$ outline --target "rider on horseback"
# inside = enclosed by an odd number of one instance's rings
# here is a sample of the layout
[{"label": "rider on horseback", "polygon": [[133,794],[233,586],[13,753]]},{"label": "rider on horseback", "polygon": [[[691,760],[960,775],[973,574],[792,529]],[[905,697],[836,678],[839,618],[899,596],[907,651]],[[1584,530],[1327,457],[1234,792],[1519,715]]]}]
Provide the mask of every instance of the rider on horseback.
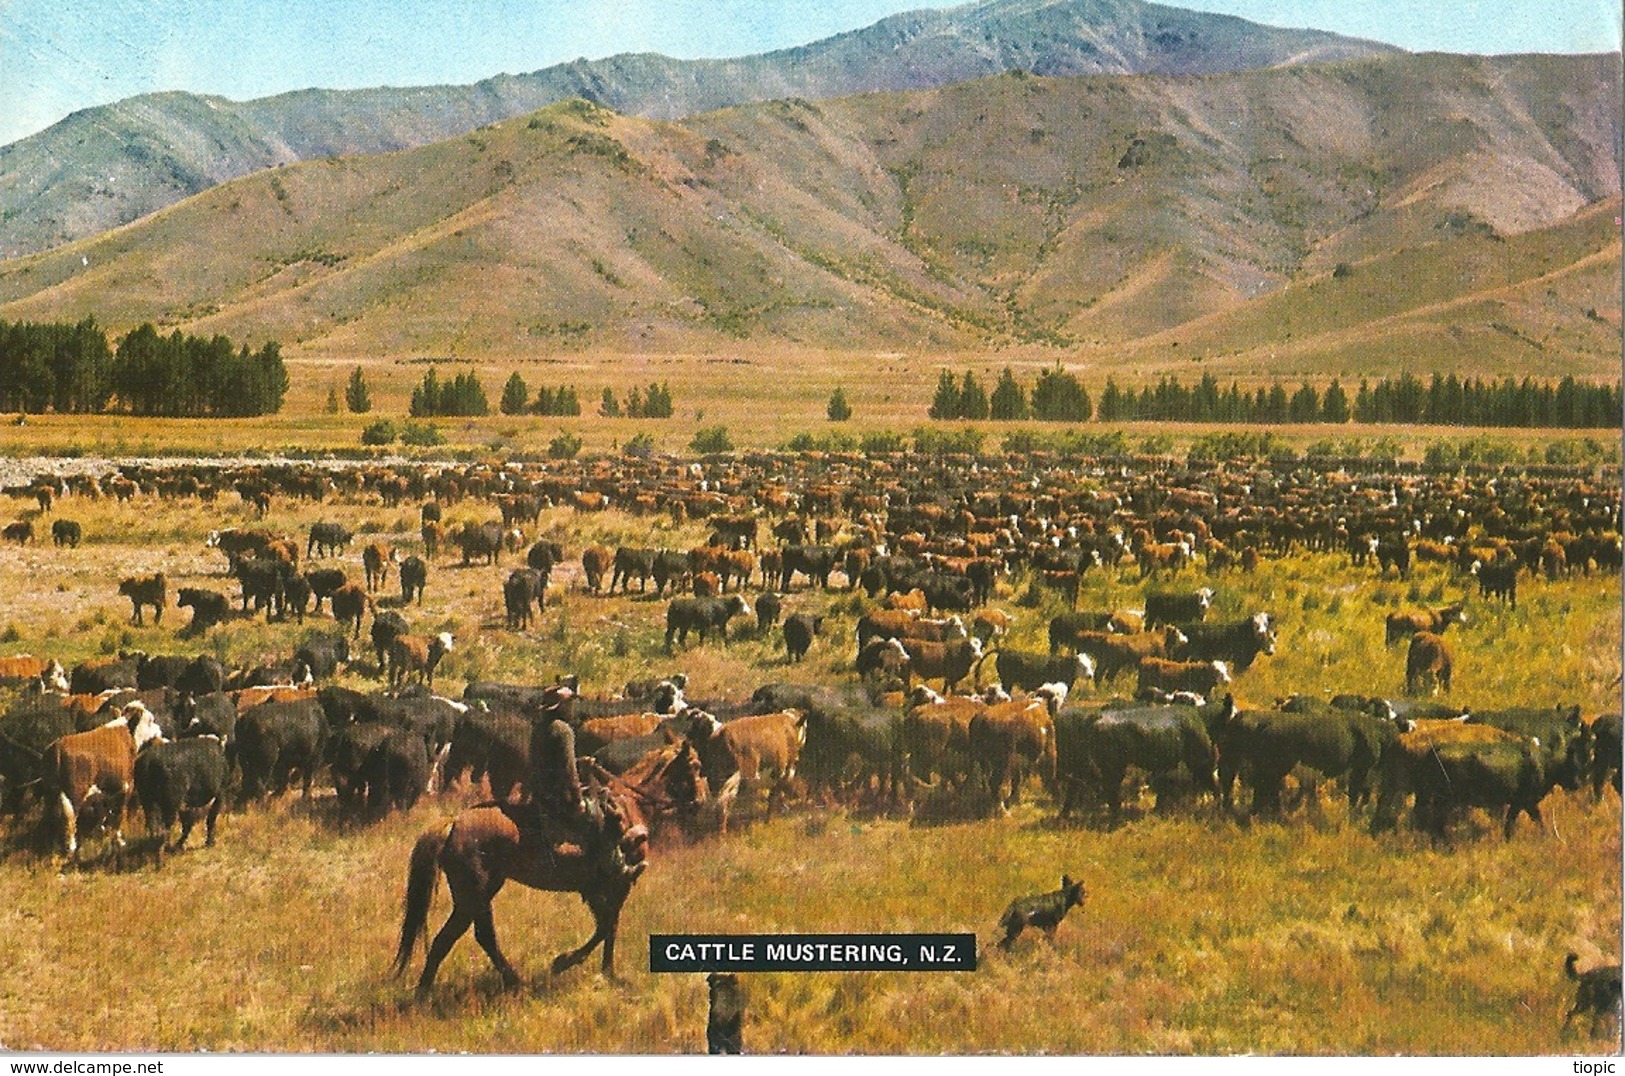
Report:
[{"label": "rider on horseback", "polygon": [[530,745],[531,767],[527,785],[533,810],[532,824],[557,844],[569,842],[578,845],[600,872],[610,877],[620,877],[629,882],[639,876],[646,866],[639,834],[627,833],[621,813],[611,796],[594,780],[584,787],[579,776],[572,722],[574,686],[569,680],[549,689],[540,708],[533,715]]}]

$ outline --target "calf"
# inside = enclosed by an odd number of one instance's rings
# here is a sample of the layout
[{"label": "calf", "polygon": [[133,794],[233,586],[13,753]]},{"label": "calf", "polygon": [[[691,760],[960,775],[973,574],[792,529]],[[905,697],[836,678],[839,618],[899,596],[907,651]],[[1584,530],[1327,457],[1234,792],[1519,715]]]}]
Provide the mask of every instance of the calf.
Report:
[{"label": "calf", "polygon": [[119,583],[118,593],[131,599],[133,607],[133,623],[138,626],[143,625],[142,607],[149,605],[153,607],[155,623],[161,623],[161,614],[167,599],[167,585],[164,573],[156,573],[152,575],[128,578]]},{"label": "calf", "polygon": [[1150,591],[1145,595],[1144,626],[1148,628],[1169,624],[1204,621],[1211,605],[1214,594],[1211,588],[1203,587],[1191,593],[1161,591]]},{"label": "calf", "polygon": [[231,614],[231,604],[226,595],[204,589],[187,587],[179,589],[177,607],[192,608],[192,620],[182,632],[186,635],[197,635],[228,619]]},{"label": "calf", "polygon": [[1424,631],[1412,635],[1407,657],[1406,668],[1406,693],[1412,695],[1420,694],[1424,685],[1430,685],[1433,693],[1450,691],[1453,672],[1453,656],[1448,646],[1440,635]]},{"label": "calf", "polygon": [[157,737],[137,754],[134,764],[134,782],[136,793],[144,813],[148,834],[160,834],[166,840],[177,818],[182,822],[179,837],[168,851],[182,851],[199,816],[206,821],[205,847],[212,847],[215,842],[217,820],[228,779],[229,768],[224,742],[217,735],[199,735],[171,742]]},{"label": "calf", "polygon": [[363,550],[363,560],[366,590],[370,591],[383,587],[387,579],[389,565],[398,561],[399,557],[398,552],[386,543],[377,541],[367,543]]},{"label": "calf", "polygon": [[313,554],[323,556],[333,556],[346,550],[353,536],[349,530],[340,524],[328,522],[317,522],[310,526],[306,554],[307,558]]},{"label": "calf", "polygon": [[531,607],[542,591],[542,574],[533,568],[514,569],[504,583],[503,592],[507,629],[513,631],[529,629],[533,614]]},{"label": "calf", "polygon": [[53,543],[59,547],[64,545],[75,549],[82,539],[82,525],[76,521],[63,519],[53,521],[51,531]]},{"label": "calf", "polygon": [[426,561],[421,557],[412,554],[400,563],[399,576],[403,604],[417,603],[421,605],[428,570]]},{"label": "calf", "polygon": [[777,625],[782,607],[782,602],[778,595],[770,590],[758,596],[754,608],[757,621],[758,634],[765,635]]},{"label": "calf", "polygon": [[582,559],[586,588],[595,595],[602,590],[605,577],[611,571],[614,560],[614,553],[602,545],[590,545],[583,551]]}]

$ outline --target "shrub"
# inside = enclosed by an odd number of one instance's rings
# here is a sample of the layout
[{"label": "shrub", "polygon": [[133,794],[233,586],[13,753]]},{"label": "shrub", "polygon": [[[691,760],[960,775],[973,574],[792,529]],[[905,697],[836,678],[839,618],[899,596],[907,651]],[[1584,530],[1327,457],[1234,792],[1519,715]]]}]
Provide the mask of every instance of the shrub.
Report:
[{"label": "shrub", "polygon": [[700,454],[722,453],[732,451],[734,447],[726,427],[718,425],[699,429],[689,443],[690,450]]},{"label": "shrub", "polygon": [[401,432],[400,437],[403,444],[422,447],[438,446],[444,443],[444,438],[436,426],[429,423],[412,423],[408,422]]},{"label": "shrub", "polygon": [[906,446],[903,435],[893,432],[887,431],[866,434],[862,437],[860,445],[861,451],[867,455],[882,455],[899,453],[905,450]]},{"label": "shrub", "polygon": [[826,413],[829,420],[837,422],[845,421],[851,417],[852,411],[842,388],[837,387],[832,394],[827,404]]},{"label": "shrub", "polygon": [[393,422],[388,419],[380,419],[370,424],[363,430],[361,439],[364,445],[387,445],[393,443],[397,436],[397,431]]},{"label": "shrub", "polygon": [[623,455],[638,459],[646,459],[653,456],[656,448],[654,440],[651,435],[645,432],[640,432],[628,440],[622,449]]},{"label": "shrub", "polygon": [[549,442],[547,454],[550,459],[572,459],[578,455],[583,445],[581,437],[567,431],[562,431]]}]

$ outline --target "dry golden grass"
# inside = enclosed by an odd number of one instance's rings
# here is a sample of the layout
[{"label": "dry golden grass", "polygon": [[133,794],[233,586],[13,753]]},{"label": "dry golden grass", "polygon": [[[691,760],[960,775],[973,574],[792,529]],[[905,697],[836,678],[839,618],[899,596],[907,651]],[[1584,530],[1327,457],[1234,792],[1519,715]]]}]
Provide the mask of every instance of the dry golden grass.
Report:
[{"label": "dry golden grass", "polygon": [[[331,795],[274,802],[222,817],[220,843],[133,873],[60,872],[13,831],[0,864],[1,1043],[11,1050],[693,1052],[703,1049],[703,977],[647,973],[646,936],[653,932],[976,931],[983,965],[975,974],[750,975],[746,1045],[751,1052],[958,1052],[1418,1054],[1549,1054],[1607,1050],[1608,1043],[1559,1034],[1571,993],[1560,963],[1571,948],[1592,960],[1620,949],[1621,818],[1618,797],[1558,792],[1546,801],[1547,832],[1524,823],[1510,842],[1481,814],[1441,847],[1407,832],[1372,837],[1329,787],[1313,816],[1300,809],[1284,823],[1239,827],[1203,803],[1160,813],[1141,801],[1121,829],[1061,823],[1038,789],[1009,818],[928,826],[814,806],[688,847],[662,846],[626,908],[616,985],[595,976],[596,962],[552,979],[550,957],[585,938],[591,920],[575,897],[513,889],[496,901],[498,933],[527,986],[508,996],[471,938],[458,944],[427,1004],[410,1001],[411,978],[389,978],[407,855],[414,838],[477,793],[464,789],[359,832],[334,825]],[[740,696],[766,680],[833,681],[850,678],[851,628],[861,603],[844,593],[795,592],[785,604],[829,614],[826,630],[803,666],[786,666],[779,641],[736,630],[735,642],[663,653],[663,601],[582,594],[570,564],[538,629],[524,636],[500,628],[500,582],[513,560],[495,568],[436,563],[416,625],[458,633],[437,684],[454,694],[470,676],[538,682],[571,669],[596,693],[633,678],[687,670],[697,697]],[[4,647],[73,660],[133,645],[154,653],[211,650],[243,663],[290,653],[301,628],[237,620],[196,641],[177,639],[174,609],[161,627],[134,628],[114,586],[121,574],[154,569],[230,592],[220,555],[202,548],[207,529],[249,520],[229,495],[217,505],[61,501],[56,513],[84,521],[88,541],[76,551],[7,548],[0,557]],[[1409,583],[1347,568],[1336,555],[1267,560],[1256,575],[1219,577],[1217,617],[1270,609],[1281,621],[1281,652],[1239,677],[1238,696],[1257,706],[1289,691],[1399,691],[1404,655],[1382,647],[1381,615],[1398,606],[1447,602],[1464,584],[1441,568],[1421,568]],[[1471,601],[1472,622],[1451,636],[1459,660],[1455,701],[1476,706],[1580,702],[1588,715],[1618,704],[1620,577],[1597,576],[1523,585],[1518,611]],[[999,954],[993,924],[1011,896],[1053,888],[1063,870],[1085,879],[1090,895],[1049,944],[1037,933]],[[552,510],[541,521],[574,558],[587,540],[684,547],[704,537],[699,525]],[[415,511],[349,503],[277,505],[271,524],[298,535],[315,519],[335,519],[417,550]],[[1039,646],[1055,601],[1020,607],[1021,580],[997,600],[1019,616],[1010,645]],[[1135,569],[1091,580],[1080,606],[1131,602],[1144,593]],[[463,503],[451,517],[487,518],[490,506]],[[359,542],[341,562],[359,579]],[[448,907],[443,889],[430,926]]]}]

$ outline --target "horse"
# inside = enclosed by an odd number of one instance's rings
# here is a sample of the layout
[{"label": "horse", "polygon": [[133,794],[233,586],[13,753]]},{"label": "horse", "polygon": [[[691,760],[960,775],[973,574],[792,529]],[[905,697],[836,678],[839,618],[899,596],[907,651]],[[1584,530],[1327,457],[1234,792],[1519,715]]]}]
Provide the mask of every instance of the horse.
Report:
[{"label": "horse", "polygon": [[494,928],[492,902],[508,880],[537,890],[578,893],[594,916],[595,931],[583,945],[558,955],[550,967],[554,976],[583,961],[597,945],[603,944],[602,972],[614,981],[614,950],[620,912],[636,880],[646,868],[651,824],[669,817],[689,818],[704,800],[706,787],[694,747],[685,741],[659,749],[618,778],[586,759],[589,810],[596,816],[597,839],[583,843],[580,828],[539,818],[532,804],[488,803],[466,809],[450,823],[430,830],[417,839],[410,858],[402,924],[394,968],[397,975],[405,970],[419,937],[426,935],[428,913],[439,875],[445,874],[453,909],[430,945],[416,991],[419,1000],[428,995],[444,957],[470,927],[509,991],[521,985],[518,974],[500,951]]}]

